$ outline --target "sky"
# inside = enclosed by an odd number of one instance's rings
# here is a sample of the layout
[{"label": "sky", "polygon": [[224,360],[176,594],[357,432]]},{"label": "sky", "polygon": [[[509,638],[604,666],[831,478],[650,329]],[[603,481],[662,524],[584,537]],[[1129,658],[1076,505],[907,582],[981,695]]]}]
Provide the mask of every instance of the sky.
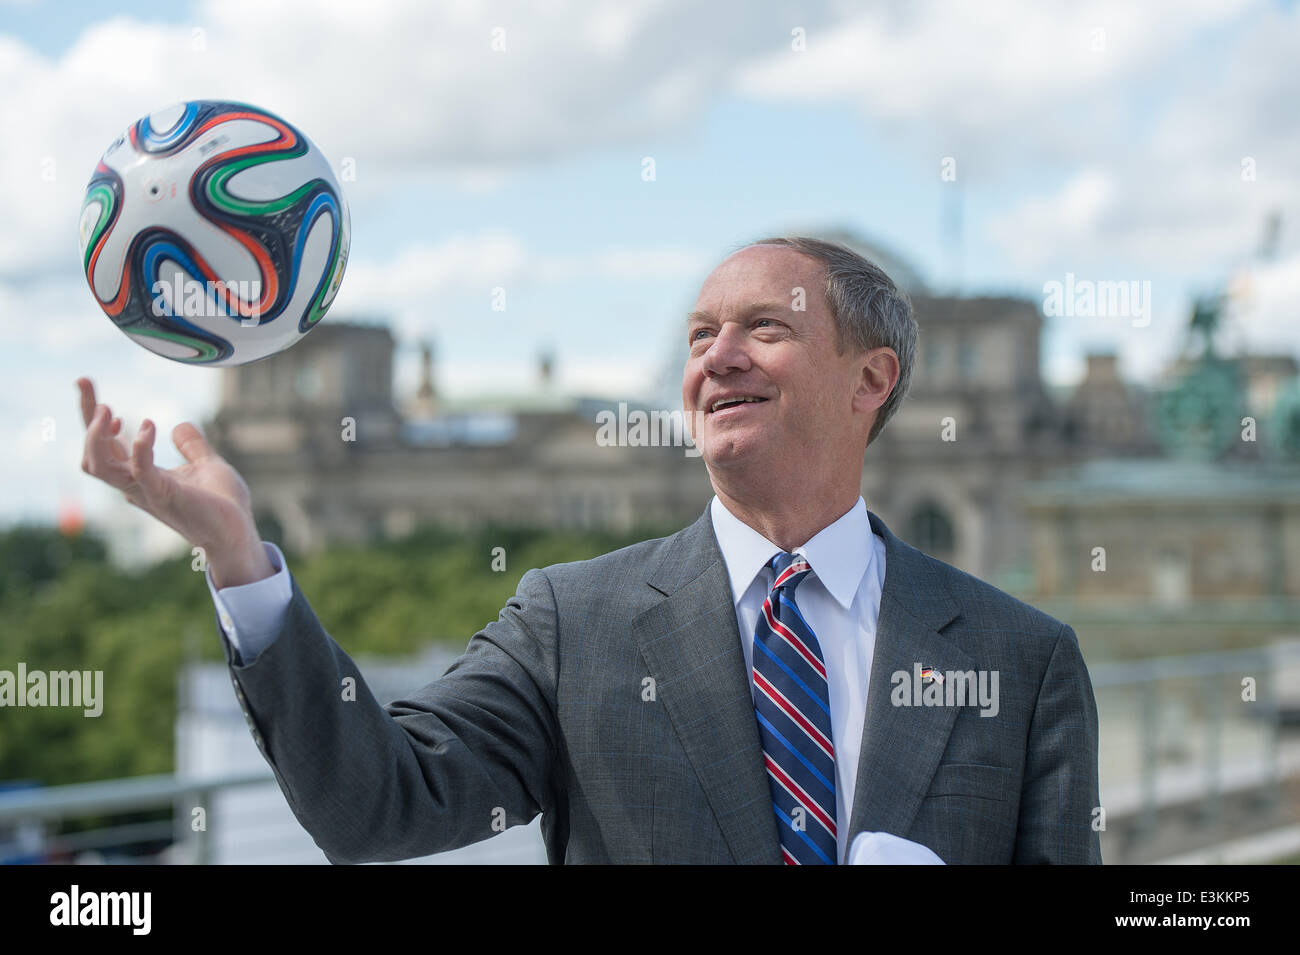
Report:
[{"label": "sky", "polygon": [[[1115,350],[1125,377],[1147,381],[1178,353],[1193,297],[1248,275],[1248,293],[1223,335],[1227,348],[1300,356],[1300,70],[1300,16],[1294,3],[1263,0],[1115,2],[691,2],[642,0],[513,3],[250,0],[188,3],[0,1],[0,342],[0,524],[50,520],[72,500],[92,518],[126,506],[79,469],[82,432],[74,379],[88,374],[131,434],[146,415],[160,426],[159,465],[180,462],[167,436],[180,420],[202,421],[216,409],[220,372],[164,360],[133,343],[97,308],[80,270],[76,232],[85,184],[101,152],[136,119],[176,102],[200,98],[244,100],[283,116],[308,135],[336,167],[348,161],[356,179],[342,183],[352,215],[352,255],[331,317],[389,321],[398,339],[397,388],[414,389],[421,340],[434,342],[439,391],[457,399],[531,388],[540,351],[554,353],[559,388],[619,400],[657,398],[679,373],[685,318],[707,273],[737,245],[764,235],[844,227],[911,263],[935,291],[1044,298],[1045,283],[1075,279],[1151,282],[1151,322],[1138,328],[1127,317],[1048,317],[1043,340],[1043,375],[1054,385],[1074,384],[1089,350]],[[1256,254],[1268,214],[1282,213],[1279,242],[1271,259]],[[495,287],[506,288],[506,311],[491,309]],[[960,239],[944,225],[960,209]]]}]

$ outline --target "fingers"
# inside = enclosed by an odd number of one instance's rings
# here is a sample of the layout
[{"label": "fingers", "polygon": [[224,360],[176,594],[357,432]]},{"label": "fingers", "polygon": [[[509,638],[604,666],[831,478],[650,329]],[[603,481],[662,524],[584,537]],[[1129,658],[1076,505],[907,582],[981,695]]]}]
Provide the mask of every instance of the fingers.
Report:
[{"label": "fingers", "polygon": [[[80,394],[80,404],[84,423],[88,429],[94,417],[96,406],[93,383],[87,378],[82,377],[76,380]],[[120,433],[123,421],[115,416],[111,421],[109,432],[112,436],[116,436]]]},{"label": "fingers", "polygon": [[[130,481],[130,473],[124,462],[125,450],[109,433],[112,427],[110,420],[111,413],[107,406],[97,405],[94,410],[90,421],[84,446],[82,466],[83,471],[119,488]],[[119,419],[117,427],[121,427]]]},{"label": "fingers", "polygon": [[80,403],[84,424],[89,427],[93,419],[96,406],[94,388],[93,383],[87,378],[83,377],[75,380],[80,392]]},{"label": "fingers", "polygon": [[[87,377],[77,378],[82,413],[87,429],[82,470],[125,492],[131,502],[141,506],[144,499],[165,500],[172,486],[167,474],[154,465],[153,449],[156,433],[154,422],[147,419],[142,423],[129,452],[117,438],[123,427],[122,418],[114,417],[109,406],[96,403],[93,383]],[[192,462],[212,454],[212,450],[194,426],[187,423],[179,426],[174,433],[174,440],[188,460]]]},{"label": "fingers", "polygon": [[105,405],[97,405],[93,411],[90,419],[87,423],[87,448],[98,448],[108,429],[111,418],[110,409]]},{"label": "fingers", "polygon": [[97,450],[102,448],[105,442],[111,442],[113,434],[121,428],[121,420],[113,417],[110,408],[106,405],[96,405],[87,432],[87,445]]},{"label": "fingers", "polygon": [[166,484],[165,475],[154,465],[153,448],[155,436],[155,428],[151,420],[145,419],[136,435],[132,446],[130,460],[130,472],[132,477],[144,493],[146,499],[161,498]]},{"label": "fingers", "polygon": [[172,431],[173,442],[189,463],[196,463],[201,460],[216,454],[203,436],[194,425],[188,422],[182,422]]}]

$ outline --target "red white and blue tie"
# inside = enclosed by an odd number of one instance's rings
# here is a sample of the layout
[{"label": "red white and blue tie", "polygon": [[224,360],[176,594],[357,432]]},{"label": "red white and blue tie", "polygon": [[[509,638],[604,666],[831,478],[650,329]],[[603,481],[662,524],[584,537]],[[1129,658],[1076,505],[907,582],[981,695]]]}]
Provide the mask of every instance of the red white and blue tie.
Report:
[{"label": "red white and blue tie", "polygon": [[835,763],[826,669],[818,640],[795,604],[795,588],[813,572],[805,558],[782,552],[768,562],[776,576],[756,624],[753,651],[753,676],[756,713],[784,860],[788,864],[837,864]]}]

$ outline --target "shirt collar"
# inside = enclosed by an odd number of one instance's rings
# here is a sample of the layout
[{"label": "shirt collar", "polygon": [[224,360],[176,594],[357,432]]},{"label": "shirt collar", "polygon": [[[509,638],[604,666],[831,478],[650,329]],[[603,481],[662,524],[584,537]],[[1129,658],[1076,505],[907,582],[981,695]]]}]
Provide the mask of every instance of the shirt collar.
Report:
[{"label": "shirt collar", "polygon": [[[861,581],[873,559],[872,531],[864,500],[860,495],[854,506],[837,520],[823,529],[804,545],[793,550],[807,559],[815,574],[835,600],[846,610],[851,606]],[[715,534],[726,565],[733,594],[733,602],[737,605],[758,574],[772,557],[783,550],[731,513],[715,494],[711,504],[711,516]]]}]

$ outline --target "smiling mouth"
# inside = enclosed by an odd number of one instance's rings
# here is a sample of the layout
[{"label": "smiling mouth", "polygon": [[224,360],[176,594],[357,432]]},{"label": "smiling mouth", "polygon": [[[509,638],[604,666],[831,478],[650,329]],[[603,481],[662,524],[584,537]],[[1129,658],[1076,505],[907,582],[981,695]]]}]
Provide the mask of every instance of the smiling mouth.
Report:
[{"label": "smiling mouth", "polygon": [[758,397],[737,397],[717,401],[708,409],[708,413],[712,413],[745,404],[761,403],[769,399]]}]

